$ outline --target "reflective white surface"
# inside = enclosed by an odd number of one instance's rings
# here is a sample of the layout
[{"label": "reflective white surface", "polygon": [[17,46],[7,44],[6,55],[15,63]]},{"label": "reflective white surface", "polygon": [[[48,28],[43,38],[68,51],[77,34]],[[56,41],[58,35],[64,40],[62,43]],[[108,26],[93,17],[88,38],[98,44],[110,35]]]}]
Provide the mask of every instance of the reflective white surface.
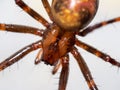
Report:
[{"label": "reflective white surface", "polygon": [[[51,73],[52,67],[48,66],[43,63],[40,64],[36,66],[34,64],[34,60],[37,53],[37,51],[31,53],[24,58],[19,62],[11,66],[5,70],[1,72],[0,73],[0,90],[57,90],[58,86],[58,82],[59,74],[58,72],[54,77]],[[115,67],[105,62],[93,55],[92,55],[81,49],[79,49],[79,50],[83,56],[89,67],[96,83],[98,86],[99,90],[120,90],[120,72],[117,67]],[[120,23],[116,23],[116,24],[109,25],[105,27],[103,27],[83,38],[79,37],[79,39],[110,55],[114,58],[118,60],[120,63]],[[40,28],[44,28],[42,25],[33,19],[18,7],[14,2],[14,0],[0,0],[0,23],[8,23],[26,25],[32,26]],[[5,32],[0,32],[0,61],[2,61],[9,56],[21,48],[39,39],[39,37],[36,37],[32,35],[20,34]],[[98,22],[110,19],[116,17],[120,16],[120,11],[119,13],[120,5],[120,0],[101,0],[97,14],[92,23],[91,22],[92,25]],[[67,87],[67,90],[88,90],[88,87],[82,75],[76,62],[72,56],[70,56],[70,74]],[[47,20],[49,16],[47,16],[45,11],[42,6],[41,0],[24,0],[27,4],[33,8],[39,13],[43,15]],[[50,0],[51,3],[52,0]]]}]

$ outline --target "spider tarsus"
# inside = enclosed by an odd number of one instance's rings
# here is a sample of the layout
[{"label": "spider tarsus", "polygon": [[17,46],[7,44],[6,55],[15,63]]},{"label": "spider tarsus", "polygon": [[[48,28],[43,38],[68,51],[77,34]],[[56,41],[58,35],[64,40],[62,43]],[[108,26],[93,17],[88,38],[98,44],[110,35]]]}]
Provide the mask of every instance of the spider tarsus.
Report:
[{"label": "spider tarsus", "polygon": [[108,62],[112,64],[113,65],[120,67],[120,63],[116,61],[116,60],[112,58],[108,55],[107,54],[105,60],[106,58],[106,62]]}]

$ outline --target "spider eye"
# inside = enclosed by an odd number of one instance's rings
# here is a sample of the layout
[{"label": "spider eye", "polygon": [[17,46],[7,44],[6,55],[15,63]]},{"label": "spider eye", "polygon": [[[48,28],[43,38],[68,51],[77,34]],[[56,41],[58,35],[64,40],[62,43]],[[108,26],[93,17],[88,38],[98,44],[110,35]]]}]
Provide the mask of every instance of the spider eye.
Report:
[{"label": "spider eye", "polygon": [[52,11],[54,22],[56,23],[62,28],[66,30],[79,30],[85,27],[92,19],[94,17],[97,10],[98,4],[98,0],[53,0],[52,5]]}]

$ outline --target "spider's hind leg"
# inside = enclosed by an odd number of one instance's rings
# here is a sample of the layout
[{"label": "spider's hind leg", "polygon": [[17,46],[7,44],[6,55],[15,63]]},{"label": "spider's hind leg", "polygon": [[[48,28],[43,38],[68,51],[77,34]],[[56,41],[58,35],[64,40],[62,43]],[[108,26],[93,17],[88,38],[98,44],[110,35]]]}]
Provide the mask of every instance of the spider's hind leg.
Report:
[{"label": "spider's hind leg", "polygon": [[108,25],[112,23],[119,22],[120,21],[120,17],[119,17],[106,21],[104,21],[100,23],[96,24],[92,26],[90,26],[86,28],[82,31],[77,34],[80,36],[85,36],[90,33],[96,30],[98,29],[96,28],[100,28],[100,27]]},{"label": "spider's hind leg", "polygon": [[46,10],[47,14],[48,14],[50,19],[52,20],[51,8],[49,4],[48,0],[42,0],[43,5]]},{"label": "spider's hind leg", "polygon": [[45,25],[43,26],[47,27],[49,26],[49,23],[40,15],[36,12],[23,2],[23,0],[15,0],[15,3],[20,7],[32,17],[38,21],[39,22],[43,24],[41,25]]}]

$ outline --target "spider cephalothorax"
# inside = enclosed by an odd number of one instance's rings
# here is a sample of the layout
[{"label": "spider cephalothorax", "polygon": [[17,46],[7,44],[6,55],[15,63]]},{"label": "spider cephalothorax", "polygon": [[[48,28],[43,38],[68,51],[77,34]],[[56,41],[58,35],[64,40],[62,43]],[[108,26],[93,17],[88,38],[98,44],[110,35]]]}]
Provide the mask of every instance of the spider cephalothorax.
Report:
[{"label": "spider cephalothorax", "polygon": [[84,36],[96,29],[102,26],[112,23],[120,21],[120,17],[119,17],[106,21],[88,27],[84,29],[84,28],[92,19],[94,17],[98,7],[98,0],[54,0],[52,1],[52,5],[51,7],[47,0],[41,0],[50,19],[51,19],[52,23],[50,23],[46,20],[40,15],[32,9],[21,0],[15,0],[16,4],[19,6],[32,17],[42,24],[42,25],[46,27],[46,29],[45,30],[28,26],[11,24],[4,24],[0,23],[0,30],[2,31],[4,30],[12,32],[23,33],[27,33],[36,35],[42,37],[42,41],[41,39],[27,46],[26,46],[6,59],[0,63],[0,71],[1,71],[18,61],[22,58],[29,53],[38,49],[40,49],[40,50],[37,55],[35,60],[35,64],[37,64],[41,62],[42,61],[46,63],[44,64],[48,64],[54,66],[52,73],[53,74],[55,74],[58,70],[60,66],[62,66],[59,83],[59,87],[58,90],[66,90],[66,88],[69,72],[69,53],[71,53],[74,57],[77,62],[82,73],[87,83],[90,90],[98,90],[98,89],[93,79],[90,71],[86,63],[79,52],[78,51],[75,45],[76,45],[93,54],[105,61],[110,63],[115,66],[120,67],[120,63],[115,60],[108,55],[81,41],[76,38],[76,35],[83,36]]},{"label": "spider cephalothorax", "polygon": [[46,30],[43,36],[42,46],[43,50],[42,60],[48,64],[52,65],[56,63],[59,59],[60,58],[64,56],[69,52],[70,52],[75,43],[75,36],[74,32],[68,32],[63,30],[57,26],[55,25],[51,25],[53,26],[47,29],[49,30]]}]

